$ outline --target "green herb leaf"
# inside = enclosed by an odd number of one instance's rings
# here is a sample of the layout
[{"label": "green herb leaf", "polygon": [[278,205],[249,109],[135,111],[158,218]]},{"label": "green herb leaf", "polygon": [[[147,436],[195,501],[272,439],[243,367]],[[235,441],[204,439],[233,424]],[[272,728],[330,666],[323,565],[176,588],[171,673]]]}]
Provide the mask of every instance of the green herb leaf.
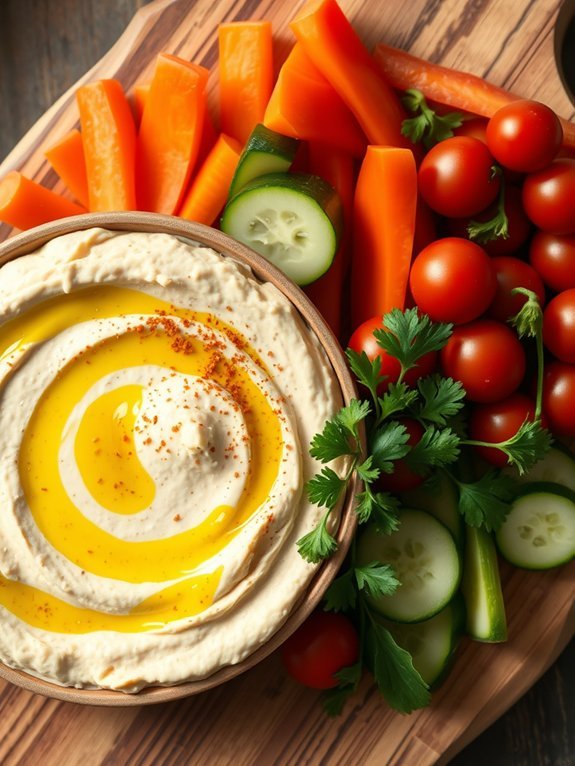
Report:
[{"label": "green herb leaf", "polygon": [[378,355],[371,361],[364,350],[359,354],[354,350],[348,347],[345,352],[351,369],[360,384],[364,385],[369,390],[374,402],[377,398],[377,389],[386,378],[381,373],[381,360]]},{"label": "green herb leaf", "polygon": [[383,317],[384,329],[376,329],[373,333],[378,344],[389,354],[397,358],[401,365],[403,373],[416,366],[418,360],[427,353],[441,349],[447,343],[452,331],[452,325],[443,323],[432,323],[427,315],[420,316],[416,307],[403,312],[398,309],[394,309]]},{"label": "green herb leaf", "polygon": [[380,470],[373,467],[373,456],[369,455],[365,461],[361,464],[356,467],[357,474],[364,482],[369,483],[376,480],[380,474]]},{"label": "green herb leaf", "polygon": [[410,467],[417,473],[424,475],[430,467],[442,467],[456,461],[460,453],[459,445],[461,441],[460,437],[449,428],[438,429],[435,425],[429,425],[420,439],[411,449],[406,459]]},{"label": "green herb leaf", "polygon": [[[501,184],[498,196],[498,200],[496,212],[491,219],[484,221],[471,220],[467,227],[467,231],[469,238],[479,243],[485,243],[497,239],[507,239],[509,236],[509,224],[505,209],[505,184],[501,176]],[[501,175],[501,171],[498,166],[494,166],[492,176]]]},{"label": "green herb leaf", "polygon": [[396,421],[389,421],[384,423],[376,430],[371,439],[370,450],[375,467],[386,473],[392,473],[394,469],[393,465],[393,461],[400,459],[406,455],[410,449],[407,443],[409,438],[409,434],[404,425]]},{"label": "green herb leaf", "polygon": [[330,509],[324,515],[316,528],[299,539],[296,544],[300,555],[307,561],[311,563],[317,563],[330,556],[337,550],[337,542],[333,536],[327,531],[327,521],[329,517]]},{"label": "green herb leaf", "polygon": [[453,129],[460,126],[463,121],[462,115],[456,111],[443,115],[439,115],[429,107],[423,94],[415,89],[408,89],[401,101],[409,112],[415,113],[415,117],[406,119],[402,122],[401,133],[415,143],[422,141],[426,149],[430,149],[435,144],[445,139],[453,136]]},{"label": "green herb leaf", "polygon": [[357,496],[358,504],[356,508],[359,523],[363,524],[370,520],[375,524],[377,531],[383,534],[390,534],[399,527],[399,511],[401,504],[397,497],[388,493],[381,492],[374,494],[369,489]]},{"label": "green herb leaf", "polygon": [[448,419],[457,414],[464,406],[465,391],[461,383],[450,378],[444,378],[439,375],[435,374],[418,380],[418,388],[423,401],[416,414],[419,419],[429,421],[439,426],[445,426]]},{"label": "green herb leaf", "polygon": [[307,495],[311,502],[320,506],[325,506],[331,509],[335,506],[346,484],[345,479],[341,478],[334,470],[328,467],[324,467],[319,474],[317,474],[309,480],[306,486]]},{"label": "green herb leaf", "polygon": [[353,454],[357,447],[355,438],[336,416],[331,420],[327,420],[321,433],[315,434],[311,442],[310,451],[311,456],[325,463],[342,456]]},{"label": "green herb leaf", "polygon": [[390,565],[377,562],[373,562],[359,567],[355,567],[355,576],[358,588],[365,591],[369,596],[376,597],[393,594],[399,588],[400,583],[396,576],[394,569]]},{"label": "green herb leaf", "polygon": [[343,686],[351,685],[355,687],[361,682],[362,668],[361,661],[352,665],[347,666],[338,671],[335,676]]},{"label": "green herb leaf", "polygon": [[549,431],[542,426],[540,421],[530,421],[526,420],[520,427],[514,436],[502,444],[497,445],[507,456],[510,463],[515,465],[520,475],[522,475],[531,468],[547,453],[551,446],[553,440]]},{"label": "green herb leaf", "polygon": [[352,569],[347,569],[332,582],[325,594],[325,603],[324,608],[328,611],[340,612],[355,608],[357,597],[357,592],[355,587],[354,574]]},{"label": "green herb leaf", "polygon": [[370,404],[366,401],[360,401],[356,399],[352,399],[348,406],[342,408],[336,416],[337,421],[355,437],[358,438],[358,430],[356,426],[366,418],[370,411]]},{"label": "green herb leaf", "polygon": [[509,513],[509,506],[516,494],[516,482],[512,477],[502,474],[496,469],[491,469],[476,482],[468,483],[455,480],[459,489],[459,510],[468,525],[474,527],[482,527],[488,532],[497,531]]},{"label": "green herb leaf", "polygon": [[414,404],[418,397],[417,391],[410,388],[407,384],[403,383],[390,383],[386,392],[383,396],[379,398],[380,414],[379,420],[381,421],[398,412],[401,412]]},{"label": "green herb leaf", "polygon": [[414,667],[411,655],[406,651],[398,646],[387,629],[372,618],[366,625],[366,648],[367,658],[377,685],[390,707],[404,715],[426,706],[430,703],[431,698],[428,687]]},{"label": "green herb leaf", "polygon": [[325,691],[322,696],[322,702],[325,712],[330,716],[335,716],[340,715],[347,700],[353,695],[357,688],[361,679],[362,671],[362,666],[360,662],[356,664],[342,669],[334,675],[340,680],[340,684],[336,687]]},{"label": "green herb leaf", "polygon": [[511,324],[515,327],[520,338],[525,337],[537,337],[542,328],[543,320],[543,313],[537,296],[533,291],[522,287],[512,288],[512,294],[521,294],[526,296],[527,300],[516,315],[510,320]]}]

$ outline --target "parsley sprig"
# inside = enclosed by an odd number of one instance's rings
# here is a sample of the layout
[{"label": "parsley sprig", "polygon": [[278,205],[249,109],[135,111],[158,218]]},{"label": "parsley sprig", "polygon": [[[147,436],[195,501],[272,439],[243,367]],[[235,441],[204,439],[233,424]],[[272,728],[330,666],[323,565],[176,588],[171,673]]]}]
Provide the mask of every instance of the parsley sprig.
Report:
[{"label": "parsley sprig", "polygon": [[403,104],[409,112],[413,113],[414,117],[405,119],[402,124],[401,133],[408,138],[415,144],[422,142],[425,148],[429,149],[437,143],[454,135],[453,129],[462,125],[464,117],[458,112],[453,112],[443,115],[438,115],[434,110],[430,108],[423,93],[416,89],[407,89],[402,99]]},{"label": "parsley sprig", "polygon": [[492,181],[496,176],[500,176],[500,185],[495,213],[490,219],[483,221],[471,220],[467,227],[467,232],[470,239],[482,244],[501,238],[506,239],[510,236],[509,231],[509,223],[505,208],[505,184],[501,169],[498,165],[492,165]]}]

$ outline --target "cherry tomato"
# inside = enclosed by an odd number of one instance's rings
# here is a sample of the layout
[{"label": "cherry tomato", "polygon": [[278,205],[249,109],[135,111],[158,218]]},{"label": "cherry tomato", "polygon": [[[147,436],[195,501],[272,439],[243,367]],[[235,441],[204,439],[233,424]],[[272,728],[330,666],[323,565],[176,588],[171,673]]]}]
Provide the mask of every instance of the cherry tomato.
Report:
[{"label": "cherry tomato", "polygon": [[430,149],[421,163],[418,174],[419,190],[424,199],[433,210],[448,217],[462,217],[474,215],[487,207],[495,198],[499,189],[500,179],[492,173],[493,159],[485,144],[478,139],[466,136],[460,136],[443,140]]},{"label": "cherry tomato", "polygon": [[435,321],[453,322],[457,324],[468,322],[480,316],[487,308],[493,299],[496,289],[496,281],[491,259],[479,245],[461,238],[452,237],[437,240],[426,247],[414,260],[410,276],[410,290],[417,304],[423,313],[427,313]]},{"label": "cherry tomato", "polygon": [[445,375],[461,382],[470,401],[481,403],[495,402],[509,396],[518,388],[525,374],[526,363],[524,350],[515,333],[507,326],[494,320],[483,319],[464,325],[455,327],[451,337],[440,353],[441,366]]},{"label": "cherry tomato", "polygon": [[434,214],[422,199],[418,198],[416,213],[413,247],[413,252],[417,253],[437,238],[437,225]]},{"label": "cherry tomato", "polygon": [[486,135],[486,131],[488,120],[484,118],[472,118],[474,119],[464,120],[461,126],[454,129],[454,135],[459,136],[466,136],[476,138],[486,144],[487,142]]},{"label": "cherry tomato", "polygon": [[544,168],[554,160],[562,144],[563,132],[560,122],[553,110],[537,101],[518,100],[501,107],[489,120],[486,131],[487,146],[495,159],[506,167],[519,172],[530,173]]},{"label": "cherry tomato", "polygon": [[575,364],[575,287],[560,293],[551,300],[544,312],[543,319],[543,337],[545,345],[549,351],[561,361]]},{"label": "cherry tomato", "polygon": [[[397,382],[401,371],[401,365],[397,359],[387,354],[385,350],[379,346],[373,334],[374,329],[382,329],[382,322],[380,317],[373,317],[360,325],[351,336],[348,343],[349,347],[358,353],[365,352],[370,360],[380,357],[381,363],[381,373],[388,378],[380,387],[383,391],[390,382]],[[428,375],[435,369],[437,358],[437,352],[429,352],[419,360],[417,366],[408,371],[404,377],[405,382],[412,387],[420,377]]]},{"label": "cherry tomato", "polygon": [[542,307],[545,302],[545,291],[542,280],[536,271],[526,262],[511,256],[492,257],[492,263],[496,273],[497,285],[495,296],[488,310],[488,315],[503,322],[516,315],[528,298],[520,294],[512,294],[512,289],[519,287],[524,287],[534,292],[537,296]]},{"label": "cherry tomato", "polygon": [[556,435],[575,436],[575,375],[575,365],[554,361],[546,364],[544,376],[542,405],[550,428]]},{"label": "cherry tomato", "polygon": [[283,663],[288,673],[297,681],[306,686],[317,689],[333,688],[338,682],[334,675],[343,668],[356,662],[359,655],[359,642],[356,629],[348,618],[341,614],[320,611],[316,611],[287,639],[280,650]]},{"label": "cherry tomato", "polygon": [[[535,414],[535,403],[527,396],[521,393],[515,392],[503,400],[492,403],[475,405],[471,411],[469,422],[469,437],[474,440],[495,443],[506,441],[516,433],[525,420],[534,420]],[[491,447],[475,447],[476,451],[486,460],[492,464],[501,467],[507,464],[508,460],[506,455],[502,450]]]},{"label": "cherry tomato", "polygon": [[[404,458],[394,462],[394,470],[392,474],[381,473],[378,482],[378,487],[386,491],[397,493],[412,489],[422,484],[426,477],[413,471]],[[424,427],[417,421],[410,418],[402,418],[398,421],[404,425],[409,435],[408,441],[408,445],[413,446],[419,442],[424,433]]]},{"label": "cherry tomato", "polygon": [[543,232],[537,232],[531,241],[529,253],[530,262],[542,278],[543,282],[555,291],[560,291],[575,287],[575,235],[556,235]]},{"label": "cherry tomato", "polygon": [[562,158],[556,160],[545,168],[526,177],[523,187],[522,199],[525,211],[532,222],[542,230],[557,234],[575,234],[575,159]]},{"label": "cherry tomato", "polygon": [[[505,190],[504,208],[508,221],[508,236],[495,239],[480,243],[482,248],[490,255],[505,255],[514,253],[522,247],[528,239],[532,226],[523,209],[521,198],[521,191],[517,187],[508,185]],[[453,236],[469,238],[467,228],[471,220],[482,222],[491,220],[497,212],[497,203],[493,203],[484,211],[471,218],[457,219],[447,219],[447,226],[449,233]]]}]

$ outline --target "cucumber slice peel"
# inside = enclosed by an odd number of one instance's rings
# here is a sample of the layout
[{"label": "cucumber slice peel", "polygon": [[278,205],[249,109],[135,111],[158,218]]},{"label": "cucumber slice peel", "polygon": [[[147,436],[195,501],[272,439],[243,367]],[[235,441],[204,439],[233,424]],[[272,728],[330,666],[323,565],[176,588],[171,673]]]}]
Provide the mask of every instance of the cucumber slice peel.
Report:
[{"label": "cucumber slice peel", "polygon": [[491,536],[484,529],[466,526],[466,547],[462,588],[466,603],[467,617],[466,629],[469,636],[476,640],[486,642],[501,642],[507,639],[507,624],[495,544]]},{"label": "cucumber slice peel", "polygon": [[459,585],[461,573],[460,561],[456,545],[449,530],[431,515],[421,510],[410,509],[402,511],[399,529],[389,535],[379,534],[373,525],[369,525],[359,538],[357,545],[357,560],[360,565],[375,562],[392,565],[401,584],[394,594],[380,597],[367,597],[373,608],[380,614],[394,621],[407,623],[418,622],[431,618],[445,607],[452,599]]},{"label": "cucumber slice peel", "polygon": [[555,443],[549,450],[542,459],[537,462],[532,468],[520,477],[514,468],[505,468],[504,472],[512,476],[521,484],[530,484],[534,482],[551,482],[562,485],[575,493],[575,455],[567,448],[562,445]]},{"label": "cucumber slice peel", "polygon": [[262,124],[257,124],[253,130],[240,157],[231,183],[228,198],[232,197],[254,178],[274,172],[285,172],[290,168],[295,156],[299,143],[297,139],[283,135],[269,129]]},{"label": "cucumber slice peel", "polygon": [[343,225],[343,218],[341,202],[337,192],[320,177],[304,174],[273,173],[256,178],[241,189],[229,202],[224,211],[221,222],[221,229],[226,233],[251,247],[272,262],[297,284],[306,285],[316,280],[329,268],[337,250]]},{"label": "cucumber slice peel", "polygon": [[540,482],[524,485],[520,494],[512,503],[510,513],[496,535],[497,544],[502,555],[511,563],[522,568],[540,570],[548,569],[569,562],[575,555],[575,493],[562,486],[551,483]]}]

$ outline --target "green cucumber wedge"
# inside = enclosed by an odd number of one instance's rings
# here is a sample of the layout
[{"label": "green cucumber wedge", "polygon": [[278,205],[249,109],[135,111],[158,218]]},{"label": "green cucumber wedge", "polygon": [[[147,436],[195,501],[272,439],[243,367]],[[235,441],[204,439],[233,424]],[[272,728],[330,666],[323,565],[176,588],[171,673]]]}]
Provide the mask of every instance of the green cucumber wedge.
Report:
[{"label": "green cucumber wedge", "polygon": [[393,622],[388,620],[382,621],[393,637],[397,644],[411,654],[414,667],[429,686],[433,688],[438,686],[448,673],[457,647],[465,629],[465,603],[459,592],[450,603],[436,615],[430,619],[422,622],[409,624]]},{"label": "green cucumber wedge", "polygon": [[253,130],[240,157],[236,170],[231,183],[228,198],[232,197],[242,188],[254,178],[274,172],[286,172],[290,168],[295,156],[299,143],[298,139],[282,135],[267,128],[261,124],[257,124]]},{"label": "green cucumber wedge", "polygon": [[442,610],[453,598],[460,582],[461,570],[459,554],[452,535],[446,527],[430,514],[420,510],[408,509],[401,512],[399,529],[389,535],[380,534],[373,525],[367,526],[357,542],[357,562],[361,565],[377,562],[392,566],[401,584],[393,595],[368,597],[370,603],[377,612],[386,618],[399,622],[418,622],[429,619]]},{"label": "green cucumber wedge", "polygon": [[552,482],[562,485],[575,492],[575,455],[566,447],[556,442],[549,450],[542,459],[537,462],[531,469],[520,477],[514,468],[505,468],[504,472],[515,477],[522,485],[534,482]]},{"label": "green cucumber wedge", "polygon": [[342,205],[338,193],[320,177],[306,174],[274,173],[256,178],[243,187],[228,203],[222,216],[221,227],[224,232],[247,245],[265,257],[299,285],[309,284],[325,273],[330,266],[337,250],[343,227]]},{"label": "green cucumber wedge", "polygon": [[400,498],[403,505],[410,508],[416,508],[429,512],[447,527],[453,535],[458,547],[462,548],[464,541],[464,523],[461,515],[458,510],[458,494],[456,486],[443,471],[438,471],[434,483],[429,487],[418,487],[401,493]]},{"label": "green cucumber wedge", "polygon": [[524,485],[519,496],[512,503],[510,512],[495,536],[501,555],[511,563],[522,568],[538,570],[548,569],[569,562],[575,555],[575,493],[561,485],[548,482],[538,482]]},{"label": "green cucumber wedge", "polygon": [[476,640],[486,642],[501,642],[507,639],[507,624],[495,544],[490,534],[483,529],[466,526],[466,542],[462,588],[465,599],[467,615],[466,629],[469,636]]}]

